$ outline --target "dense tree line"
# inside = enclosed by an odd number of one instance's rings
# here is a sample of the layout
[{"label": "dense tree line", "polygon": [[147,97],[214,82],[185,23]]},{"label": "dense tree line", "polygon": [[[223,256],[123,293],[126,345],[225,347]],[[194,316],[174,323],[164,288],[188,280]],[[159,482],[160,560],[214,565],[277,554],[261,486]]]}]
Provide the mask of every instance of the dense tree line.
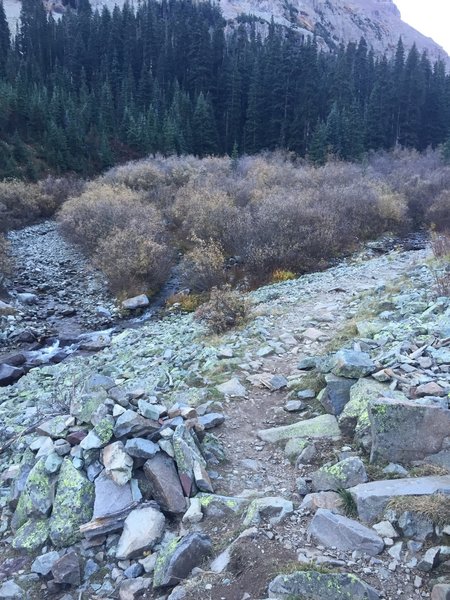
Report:
[{"label": "dense tree line", "polygon": [[398,145],[420,149],[444,143],[450,136],[450,80],[441,61],[434,64],[414,47],[407,53],[400,39],[394,59],[375,57],[363,39],[330,53],[320,52],[314,40],[302,40],[296,32],[273,24],[264,25],[251,17],[240,17],[237,23],[226,23],[218,8],[208,3],[189,0],[145,0],[135,8],[128,6],[93,13],[88,0],[78,0],[77,7],[55,21],[38,0],[23,0],[20,25],[14,39],[10,34],[0,0],[0,176],[23,176],[32,179],[45,169],[90,174],[121,160],[153,153],[193,153],[197,155],[247,153],[284,148],[320,163],[331,153],[343,159],[356,159],[369,149],[388,149]]}]

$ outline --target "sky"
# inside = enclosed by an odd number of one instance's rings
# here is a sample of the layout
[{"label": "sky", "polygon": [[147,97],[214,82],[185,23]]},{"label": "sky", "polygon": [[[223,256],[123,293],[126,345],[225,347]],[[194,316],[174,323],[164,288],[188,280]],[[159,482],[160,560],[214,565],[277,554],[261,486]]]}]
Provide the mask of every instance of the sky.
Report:
[{"label": "sky", "polygon": [[446,50],[450,55],[450,0],[394,0],[402,15],[402,19],[416,29],[425,35],[432,38]]}]

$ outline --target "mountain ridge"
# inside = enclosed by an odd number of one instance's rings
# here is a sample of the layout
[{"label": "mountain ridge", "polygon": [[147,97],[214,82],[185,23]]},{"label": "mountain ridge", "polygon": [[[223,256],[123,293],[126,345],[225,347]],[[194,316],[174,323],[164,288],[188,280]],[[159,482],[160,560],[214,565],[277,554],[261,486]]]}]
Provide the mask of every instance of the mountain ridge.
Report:
[{"label": "mountain ridge", "polygon": [[[450,71],[450,57],[444,49],[431,38],[423,34],[402,20],[400,11],[393,0],[307,0],[214,0],[220,7],[225,18],[229,21],[234,21],[242,14],[253,15],[263,23],[269,23],[273,19],[276,23],[293,28],[306,39],[315,36],[322,50],[333,50],[341,43],[358,42],[362,36],[377,55],[393,55],[400,36],[407,50],[415,43],[420,52],[426,51],[433,62],[439,59],[444,61]],[[5,9],[12,33],[14,32],[20,15],[20,0],[4,0]],[[117,4],[121,7],[125,0],[92,0],[91,4],[94,9],[106,6],[111,9]],[[47,8],[57,15],[66,9],[59,0],[46,3]]]}]

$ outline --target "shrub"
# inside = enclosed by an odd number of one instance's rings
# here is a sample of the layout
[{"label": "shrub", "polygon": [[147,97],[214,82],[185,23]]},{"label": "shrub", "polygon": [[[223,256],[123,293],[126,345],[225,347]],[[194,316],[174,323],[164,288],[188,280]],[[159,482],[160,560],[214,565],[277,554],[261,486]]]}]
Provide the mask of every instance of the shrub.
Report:
[{"label": "shrub", "polygon": [[446,231],[448,232],[432,233],[432,240],[431,244],[435,260],[433,267],[433,270],[438,296],[450,296],[450,230]]},{"label": "shrub", "polygon": [[8,250],[8,243],[4,235],[0,233],[0,288],[1,290],[5,277],[10,274],[12,265]]},{"label": "shrub", "polygon": [[440,192],[427,211],[426,216],[428,223],[437,231],[450,232],[450,189],[447,189]]},{"label": "shrub", "polygon": [[167,245],[155,239],[154,234],[149,228],[148,222],[142,225],[131,222],[128,229],[115,229],[98,244],[94,257],[94,263],[103,271],[107,278],[112,292],[121,295],[131,295],[146,292],[151,295],[156,292],[167,279],[169,275],[172,262],[169,249]]},{"label": "shrub", "polygon": [[215,286],[221,286],[225,284],[227,279],[227,274],[225,266],[225,257],[219,244],[213,241],[205,242],[202,240],[198,240],[195,247],[190,251],[186,253],[180,265],[181,279],[182,285],[196,292],[201,292],[206,291]]},{"label": "shrub", "polygon": [[247,315],[248,309],[245,300],[242,295],[227,286],[221,289],[214,287],[211,291],[209,301],[199,307],[195,314],[196,319],[206,324],[209,329],[214,333],[222,333],[234,327],[243,323]]},{"label": "shrub", "polygon": [[291,271],[279,269],[277,269],[272,273],[271,280],[272,283],[278,283],[296,279],[296,274]]},{"label": "shrub", "polygon": [[0,230],[4,231],[31,223],[41,217],[49,215],[48,211],[52,204],[51,198],[40,188],[38,184],[27,184],[21,181],[14,180],[0,182],[0,211],[2,215]]},{"label": "shrub", "polygon": [[205,296],[202,294],[193,294],[184,292],[180,292],[173,295],[167,300],[166,304],[169,308],[173,307],[177,307],[181,311],[190,313],[191,312],[195,312],[199,307],[205,300]]}]

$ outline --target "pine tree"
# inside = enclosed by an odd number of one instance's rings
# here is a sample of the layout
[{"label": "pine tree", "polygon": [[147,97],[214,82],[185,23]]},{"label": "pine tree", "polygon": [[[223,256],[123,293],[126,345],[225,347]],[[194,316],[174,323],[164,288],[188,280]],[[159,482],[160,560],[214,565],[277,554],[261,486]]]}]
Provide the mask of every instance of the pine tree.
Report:
[{"label": "pine tree", "polygon": [[3,4],[3,0],[0,0],[0,77],[4,77],[6,73],[6,66],[10,49],[10,32]]}]

